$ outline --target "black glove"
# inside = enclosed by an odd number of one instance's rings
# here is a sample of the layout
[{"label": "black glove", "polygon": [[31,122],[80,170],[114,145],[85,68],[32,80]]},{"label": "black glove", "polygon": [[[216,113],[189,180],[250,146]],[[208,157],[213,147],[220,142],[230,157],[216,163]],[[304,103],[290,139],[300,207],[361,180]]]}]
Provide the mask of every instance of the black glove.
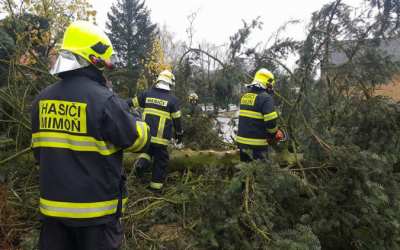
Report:
[{"label": "black glove", "polygon": [[180,133],[177,132],[175,137],[177,141],[177,145],[178,144],[182,143],[183,139],[183,132],[178,132]]}]

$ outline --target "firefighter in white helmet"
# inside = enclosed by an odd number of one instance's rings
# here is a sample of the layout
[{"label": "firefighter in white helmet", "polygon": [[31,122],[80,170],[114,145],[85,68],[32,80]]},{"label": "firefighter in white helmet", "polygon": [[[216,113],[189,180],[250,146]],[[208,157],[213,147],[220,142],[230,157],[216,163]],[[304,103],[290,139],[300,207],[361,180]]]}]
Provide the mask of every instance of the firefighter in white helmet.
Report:
[{"label": "firefighter in white helmet", "polygon": [[138,177],[142,178],[145,171],[148,170],[153,161],[152,175],[152,179],[149,186],[149,190],[159,193],[163,187],[167,172],[167,168],[169,160],[169,154],[167,150],[167,146],[171,138],[175,137],[178,143],[182,142],[183,132],[181,122],[181,113],[178,99],[171,93],[172,89],[175,85],[175,76],[168,70],[164,70],[159,75],[154,86],[150,89],[140,94],[136,97],[129,101],[130,105],[135,108],[139,107],[143,108],[143,118],[150,127],[151,135],[151,143],[148,151],[140,155],[135,167],[135,171]]}]

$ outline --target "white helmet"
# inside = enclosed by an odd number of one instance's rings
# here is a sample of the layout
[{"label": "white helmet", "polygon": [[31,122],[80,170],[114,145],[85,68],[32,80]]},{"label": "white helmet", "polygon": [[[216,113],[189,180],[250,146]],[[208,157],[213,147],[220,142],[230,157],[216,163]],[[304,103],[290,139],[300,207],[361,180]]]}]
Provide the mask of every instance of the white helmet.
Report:
[{"label": "white helmet", "polygon": [[163,70],[159,75],[156,81],[156,83],[155,87],[160,89],[169,90],[167,91],[171,90],[171,87],[175,86],[175,76],[168,70]]}]

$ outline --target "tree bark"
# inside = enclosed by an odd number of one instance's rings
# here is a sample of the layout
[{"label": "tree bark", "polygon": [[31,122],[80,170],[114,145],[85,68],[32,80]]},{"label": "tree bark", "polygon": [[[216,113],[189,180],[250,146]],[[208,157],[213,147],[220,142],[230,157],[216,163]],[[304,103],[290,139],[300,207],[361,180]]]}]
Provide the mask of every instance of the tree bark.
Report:
[{"label": "tree bark", "polygon": [[[239,150],[219,151],[209,150],[199,151],[195,151],[188,149],[184,149],[182,150],[174,150],[170,153],[169,172],[179,171],[183,171],[186,169],[194,170],[212,166],[222,166],[229,167],[234,166],[240,162],[239,157]],[[270,157],[273,162],[277,162],[281,165],[290,167],[297,166],[297,161],[303,161],[303,154],[296,154],[289,152],[286,148],[280,149],[275,147],[275,151],[270,153]],[[125,153],[124,158],[124,166],[129,169],[133,167],[133,165],[139,154]]]}]

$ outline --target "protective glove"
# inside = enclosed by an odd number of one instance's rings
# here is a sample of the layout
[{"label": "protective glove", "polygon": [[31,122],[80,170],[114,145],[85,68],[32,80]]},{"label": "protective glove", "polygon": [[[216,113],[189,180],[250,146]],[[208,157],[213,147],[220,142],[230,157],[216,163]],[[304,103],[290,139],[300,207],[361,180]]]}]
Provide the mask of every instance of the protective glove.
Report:
[{"label": "protective glove", "polygon": [[267,137],[267,140],[268,144],[272,145],[276,144],[281,141],[285,138],[285,135],[282,130],[278,129],[275,133],[274,135],[271,135]]},{"label": "protective glove", "polygon": [[276,143],[277,143],[283,140],[285,137],[284,132],[283,134],[282,130],[278,129],[276,133],[275,134],[275,138],[274,138]]}]

